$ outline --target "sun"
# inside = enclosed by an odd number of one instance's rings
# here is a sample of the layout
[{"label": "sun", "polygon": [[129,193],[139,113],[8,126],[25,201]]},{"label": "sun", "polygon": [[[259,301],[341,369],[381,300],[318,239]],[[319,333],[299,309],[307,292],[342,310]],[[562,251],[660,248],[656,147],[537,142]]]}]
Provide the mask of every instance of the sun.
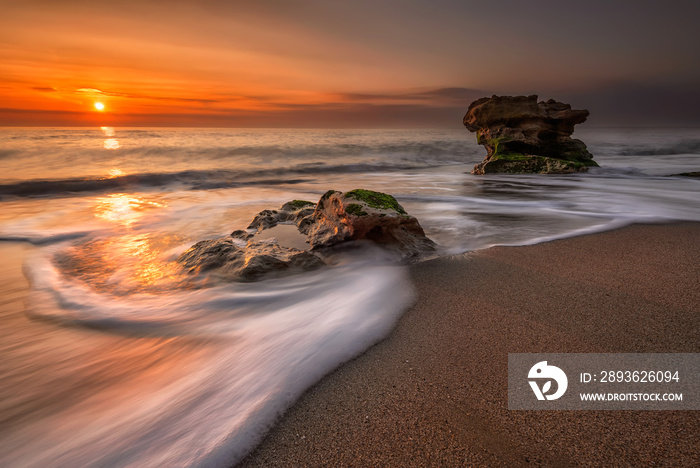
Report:
[{"label": "sun", "polygon": [[100,102],[96,102],[95,104],[94,102],[94,106],[97,110],[102,111],[105,109],[105,105],[104,104]]}]

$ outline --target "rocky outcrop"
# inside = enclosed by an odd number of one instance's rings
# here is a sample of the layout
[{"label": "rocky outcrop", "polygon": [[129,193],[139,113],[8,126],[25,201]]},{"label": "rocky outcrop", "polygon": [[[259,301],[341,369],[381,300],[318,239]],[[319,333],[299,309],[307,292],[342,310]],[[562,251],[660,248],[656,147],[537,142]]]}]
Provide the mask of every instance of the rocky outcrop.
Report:
[{"label": "rocky outcrop", "polygon": [[572,110],[570,105],[552,100],[538,102],[536,94],[531,96],[494,96],[477,100],[471,104],[463,120],[464,125],[472,132],[476,132],[477,142],[487,149],[487,157],[473,169],[472,174],[503,173],[565,173],[586,171],[590,166],[597,166],[582,140],[570,138],[575,125],[584,122],[590,113],[586,110]]},{"label": "rocky outcrop", "polygon": [[257,214],[246,230],[235,231],[230,235],[245,240],[252,239],[255,234],[282,224],[295,224],[301,234],[306,235],[310,250],[328,254],[330,248],[349,241],[368,240],[380,245],[386,249],[401,253],[401,257],[412,257],[435,249],[435,245],[426,235],[415,217],[409,215],[393,196],[384,193],[361,189],[356,189],[345,193],[329,189],[316,204],[306,201],[296,200],[286,203],[277,210],[264,210]]},{"label": "rocky outcrop", "polygon": [[[288,202],[276,210],[264,210],[257,214],[246,230],[235,230],[228,236],[217,239],[200,241],[178,257],[177,261],[191,274],[205,273],[227,281],[255,281],[266,277],[287,275],[319,268],[325,264],[322,258],[331,257],[337,247],[351,241],[368,240],[407,259],[435,250],[436,246],[425,234],[416,218],[409,215],[393,196],[378,192],[358,189],[345,193],[331,190],[325,193],[317,203],[299,200]],[[275,232],[279,225],[296,226],[299,235],[307,236],[308,250],[281,246],[275,238],[260,240],[264,232]]]},{"label": "rocky outcrop", "polygon": [[325,263],[317,256],[309,252],[297,249],[280,246],[273,242],[259,242],[251,241],[242,245],[234,238],[229,236],[217,239],[200,241],[181,255],[178,260],[190,273],[195,274],[208,273],[226,281],[257,281],[266,276],[283,276],[319,268]]},{"label": "rocky outcrop", "polygon": [[321,197],[313,215],[314,222],[308,232],[309,243],[314,250],[326,249],[348,241],[368,240],[400,254],[403,258],[412,257],[435,250],[435,244],[425,234],[417,219],[409,215],[393,196],[368,190],[357,189],[344,193],[330,190]]},{"label": "rocky outcrop", "polygon": [[295,224],[301,233],[311,224],[316,204],[310,201],[294,200],[286,203],[276,210],[264,210],[258,213],[245,230],[235,230],[228,236],[217,239],[200,241],[178,257],[177,261],[183,265],[190,274],[207,274],[226,281],[255,281],[268,277],[278,277],[316,269],[326,264],[320,257],[306,250],[279,245],[276,239],[256,240],[256,235],[276,227],[281,224]]}]

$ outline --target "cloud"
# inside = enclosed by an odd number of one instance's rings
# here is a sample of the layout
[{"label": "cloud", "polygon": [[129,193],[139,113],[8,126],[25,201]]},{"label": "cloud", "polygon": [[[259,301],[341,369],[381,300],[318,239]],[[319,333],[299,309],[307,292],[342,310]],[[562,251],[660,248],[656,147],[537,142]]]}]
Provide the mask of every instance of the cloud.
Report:
[{"label": "cloud", "polygon": [[455,102],[471,101],[490,94],[484,91],[475,89],[460,87],[442,87],[432,89],[416,91],[389,93],[338,93],[334,95],[341,101],[357,102],[396,101],[448,102]]},{"label": "cloud", "polygon": [[46,110],[28,109],[6,108],[0,108],[0,113],[9,113],[26,114],[30,113],[34,114],[55,115],[82,115],[85,113],[73,111],[57,110]]},{"label": "cloud", "polygon": [[[224,102],[220,99],[206,98],[192,98],[169,96],[157,96],[145,94],[124,93],[103,91],[95,88],[80,88],[75,90],[76,93],[98,96],[119,97],[129,99],[140,99],[155,100],[179,102],[194,102],[206,104],[207,103],[213,103]],[[236,98],[230,97],[226,100],[233,100]],[[245,99],[244,97],[240,97],[237,99]]]},{"label": "cloud", "polygon": [[114,95],[119,96],[122,94],[114,93],[106,93],[98,89],[92,88],[80,88],[75,90],[76,93],[90,94],[107,95]]}]

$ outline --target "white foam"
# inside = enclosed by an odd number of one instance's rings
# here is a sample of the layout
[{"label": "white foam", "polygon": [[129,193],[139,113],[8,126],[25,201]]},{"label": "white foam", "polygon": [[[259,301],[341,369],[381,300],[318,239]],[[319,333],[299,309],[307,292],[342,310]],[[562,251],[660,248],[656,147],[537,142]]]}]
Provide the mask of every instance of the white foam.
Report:
[{"label": "white foam", "polygon": [[142,467],[229,466],[255,446],[274,421],[305,389],[343,362],[355,356],[386,335],[413,297],[402,267],[371,265],[347,265],[326,269],[319,273],[254,284],[230,285],[205,290],[177,292],[164,297],[144,295],[118,299],[99,294],[61,276],[49,261],[51,255],[45,250],[27,263],[26,270],[32,284],[32,313],[66,321],[113,328],[118,332],[135,330],[187,339],[194,337],[211,344],[207,357],[186,368],[163,390],[101,406],[89,400],[67,410],[32,423],[0,443],[0,466],[47,467],[137,466]]}]

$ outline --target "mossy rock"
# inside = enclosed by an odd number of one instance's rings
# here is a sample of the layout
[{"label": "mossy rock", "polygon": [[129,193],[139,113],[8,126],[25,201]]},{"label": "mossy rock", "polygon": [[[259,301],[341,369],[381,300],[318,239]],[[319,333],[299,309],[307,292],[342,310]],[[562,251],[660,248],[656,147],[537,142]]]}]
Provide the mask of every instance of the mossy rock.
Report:
[{"label": "mossy rock", "polygon": [[349,204],[345,207],[345,209],[346,213],[356,216],[364,216],[368,215],[368,213],[362,209],[362,206],[358,204],[353,203]]},{"label": "mossy rock", "polygon": [[505,154],[512,153],[505,150],[505,144],[513,139],[506,137],[499,137],[497,138],[493,138],[488,140],[484,143],[483,137],[479,143],[487,147],[492,149],[493,155],[497,155],[502,153]]},{"label": "mossy rock", "polygon": [[492,154],[491,160],[495,161],[496,160],[511,161],[515,162],[516,161],[526,161],[533,158],[539,158],[542,156],[531,156],[519,153],[511,152],[501,152]]},{"label": "mossy rock", "polygon": [[407,214],[405,210],[392,195],[364,189],[357,189],[346,192],[328,191],[320,199],[312,216],[315,222],[305,231],[311,250],[327,253],[332,251],[337,246],[350,242],[361,241],[361,244],[352,244],[354,248],[360,248],[367,240],[398,255],[404,260],[436,251],[436,244],[428,238],[416,218]]},{"label": "mossy rock", "polygon": [[504,173],[515,174],[526,174],[530,173],[553,174],[561,174],[587,171],[589,164],[586,162],[566,160],[541,156],[525,155],[517,153],[503,153],[494,156],[490,159],[477,165],[471,173],[476,174]]},{"label": "mossy rock", "polygon": [[519,174],[534,173],[551,174],[581,172],[585,171],[590,167],[598,167],[597,163],[593,160],[583,144],[575,140],[561,147],[561,152],[555,155],[529,154],[525,152],[519,152],[514,146],[513,139],[506,136],[486,139],[477,132],[477,140],[487,148],[490,153],[486,160],[476,166],[472,172],[474,174],[501,173]]},{"label": "mossy rock", "polygon": [[310,201],[302,200],[295,200],[297,199],[285,203],[282,207],[283,209],[296,211],[297,210],[308,206],[309,207],[315,205],[315,203]]},{"label": "mossy rock", "polygon": [[[487,139],[481,132],[477,132],[477,141],[486,147],[489,153],[486,159],[474,168],[473,174],[502,173],[522,174],[527,173],[566,173],[586,171],[590,167],[598,167],[583,143],[578,140],[572,140],[559,144],[552,144],[538,148],[529,148],[528,144],[515,140],[507,135]],[[529,152],[534,150],[543,152]]]},{"label": "mossy rock", "polygon": [[383,210],[393,210],[403,215],[407,214],[403,207],[400,205],[394,197],[388,194],[362,189],[356,189],[350,191],[345,194],[345,198],[353,198],[363,202],[372,208]]}]

